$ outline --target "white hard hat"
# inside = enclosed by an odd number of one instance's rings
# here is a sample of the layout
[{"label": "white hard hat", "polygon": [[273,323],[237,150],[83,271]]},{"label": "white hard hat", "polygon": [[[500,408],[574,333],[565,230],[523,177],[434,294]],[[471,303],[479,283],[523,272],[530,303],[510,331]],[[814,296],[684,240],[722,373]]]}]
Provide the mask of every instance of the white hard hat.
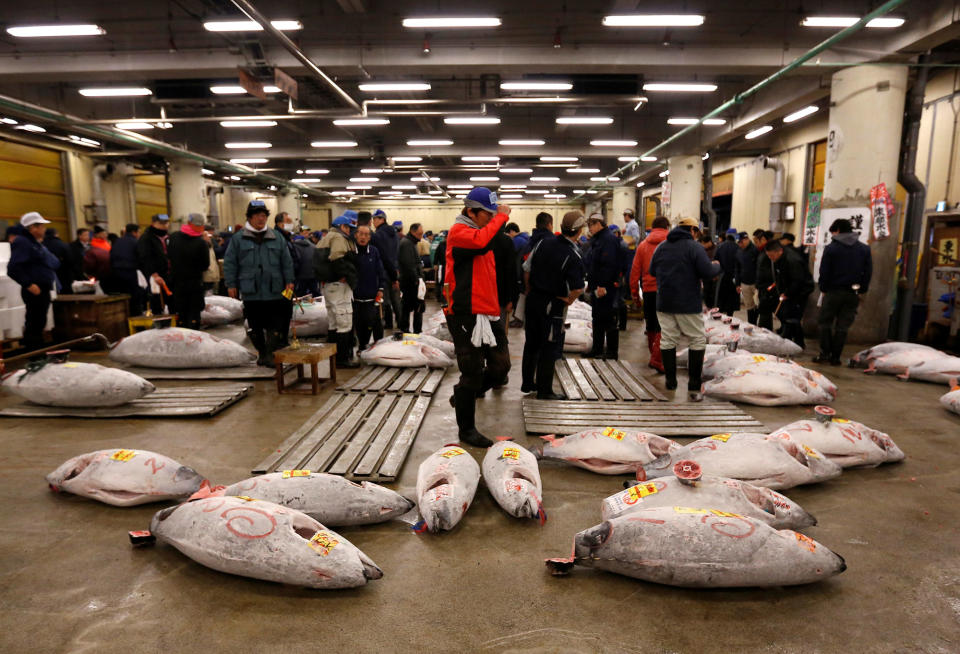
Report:
[{"label": "white hard hat", "polygon": [[20,224],[24,227],[28,227],[35,224],[49,224],[50,222],[42,217],[40,213],[36,212],[28,212],[21,217]]}]

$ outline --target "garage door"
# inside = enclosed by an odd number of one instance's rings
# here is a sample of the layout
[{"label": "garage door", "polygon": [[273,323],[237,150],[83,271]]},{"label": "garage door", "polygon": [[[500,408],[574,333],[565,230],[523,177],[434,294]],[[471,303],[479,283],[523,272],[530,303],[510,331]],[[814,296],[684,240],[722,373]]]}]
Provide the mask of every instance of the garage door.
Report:
[{"label": "garage door", "polygon": [[49,227],[56,227],[64,241],[73,239],[69,229],[60,153],[56,151],[0,139],[0,224],[3,228],[18,223],[20,216],[29,211],[37,211],[53,224]]},{"label": "garage door", "polygon": [[134,179],[135,207],[137,223],[143,228],[150,225],[152,215],[159,214],[169,214],[167,200],[166,177],[162,174],[150,174],[146,171],[137,170]]}]

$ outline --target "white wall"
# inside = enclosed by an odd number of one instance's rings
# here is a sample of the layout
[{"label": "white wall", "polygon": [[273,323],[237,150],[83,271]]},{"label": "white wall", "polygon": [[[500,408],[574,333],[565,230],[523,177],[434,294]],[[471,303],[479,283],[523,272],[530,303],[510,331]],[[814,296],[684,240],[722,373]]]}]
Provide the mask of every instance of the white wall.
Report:
[{"label": "white wall", "polygon": [[934,209],[938,201],[947,201],[950,206],[960,201],[960,182],[957,178],[960,167],[960,134],[956,134],[960,125],[960,97],[949,97],[960,89],[960,73],[953,71],[932,75],[927,84],[924,103],[932,103],[924,108],[920,129],[915,173],[927,188],[925,208]]}]

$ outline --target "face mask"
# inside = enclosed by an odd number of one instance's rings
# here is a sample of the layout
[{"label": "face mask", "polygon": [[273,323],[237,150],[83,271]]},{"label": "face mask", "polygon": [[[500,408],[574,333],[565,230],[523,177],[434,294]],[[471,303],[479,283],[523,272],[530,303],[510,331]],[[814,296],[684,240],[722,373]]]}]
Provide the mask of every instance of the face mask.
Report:
[{"label": "face mask", "polygon": [[283,223],[281,226],[282,230],[288,232],[292,232],[293,230],[293,224],[291,223]]}]

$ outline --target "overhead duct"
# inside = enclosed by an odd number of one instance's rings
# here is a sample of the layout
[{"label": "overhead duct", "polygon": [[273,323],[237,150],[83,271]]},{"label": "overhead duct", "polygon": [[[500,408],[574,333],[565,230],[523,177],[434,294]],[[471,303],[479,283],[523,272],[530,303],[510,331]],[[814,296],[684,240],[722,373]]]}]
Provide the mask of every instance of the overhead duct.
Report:
[{"label": "overhead duct", "polygon": [[713,159],[708,155],[703,164],[703,195],[702,204],[704,213],[707,215],[709,232],[713,238],[717,238],[717,214],[713,207],[713,203],[712,199],[713,193],[713,180],[712,167]]},{"label": "overhead duct", "polygon": [[113,175],[115,168],[114,164],[110,163],[102,163],[93,167],[92,172],[92,201],[95,223],[103,225],[109,225],[108,219],[107,208],[102,184],[105,179]]},{"label": "overhead duct", "polygon": [[774,187],[771,194],[769,216],[769,229],[775,231],[779,228],[783,218],[783,208],[785,204],[785,167],[782,161],[775,157],[770,157],[764,156],[762,159],[764,169],[772,168],[774,171]]},{"label": "overhead duct", "polygon": [[207,186],[206,191],[208,202],[208,222],[218,228],[220,228],[219,219],[219,212],[218,208],[217,195],[223,193],[223,187],[219,185],[214,185],[212,184]]}]

